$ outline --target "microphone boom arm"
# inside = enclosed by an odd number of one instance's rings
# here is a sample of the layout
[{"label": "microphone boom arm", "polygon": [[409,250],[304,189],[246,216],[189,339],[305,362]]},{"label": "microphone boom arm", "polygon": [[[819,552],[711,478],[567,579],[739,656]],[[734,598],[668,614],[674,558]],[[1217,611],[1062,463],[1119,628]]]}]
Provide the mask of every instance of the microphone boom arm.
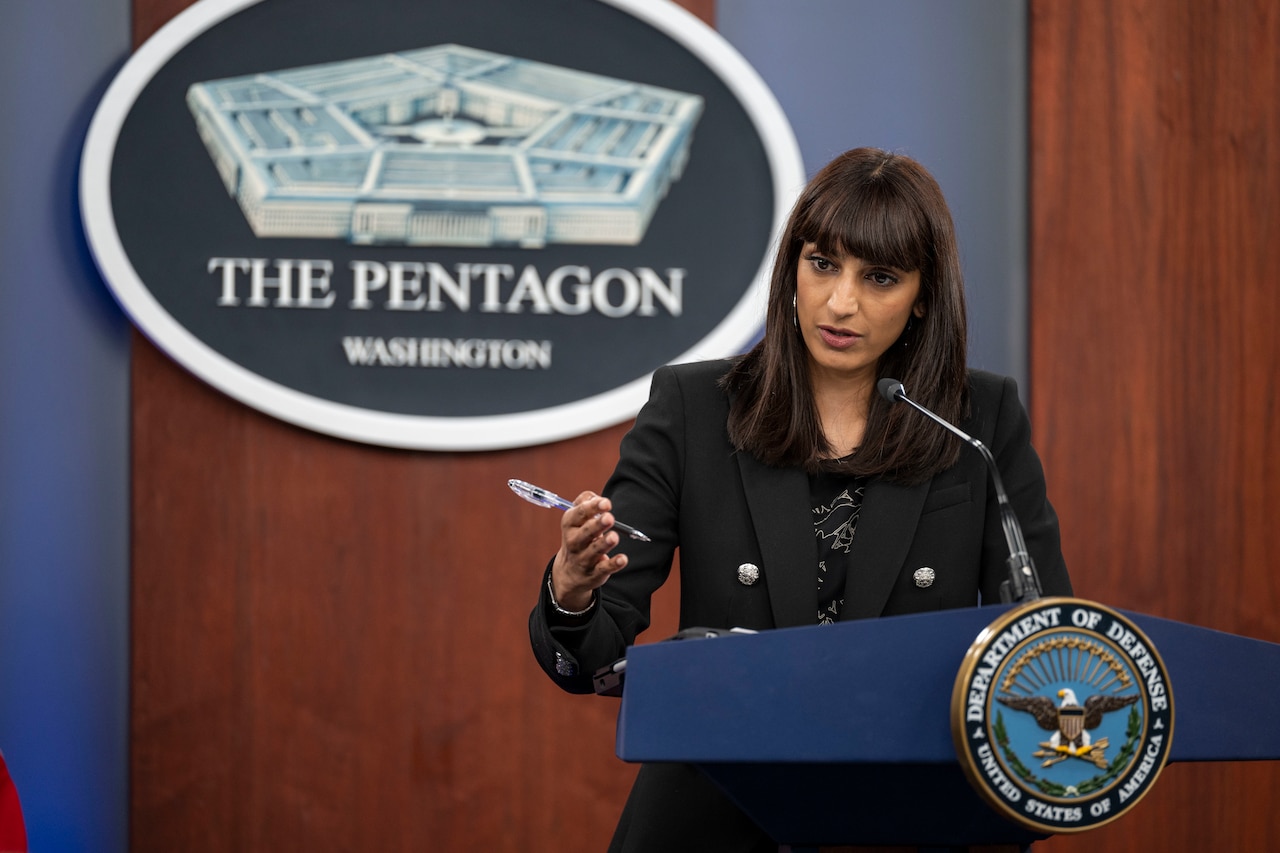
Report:
[{"label": "microphone boom arm", "polygon": [[1006,563],[1010,577],[1000,585],[1001,600],[1006,603],[1035,601],[1043,595],[1033,561],[1027,550],[1020,525],[1010,503],[994,458],[986,445],[928,409],[907,397],[903,385],[895,380],[886,378],[877,383],[879,392],[891,402],[904,402],[950,432],[981,453],[986,463],[996,494],[1002,526],[1009,552]]}]

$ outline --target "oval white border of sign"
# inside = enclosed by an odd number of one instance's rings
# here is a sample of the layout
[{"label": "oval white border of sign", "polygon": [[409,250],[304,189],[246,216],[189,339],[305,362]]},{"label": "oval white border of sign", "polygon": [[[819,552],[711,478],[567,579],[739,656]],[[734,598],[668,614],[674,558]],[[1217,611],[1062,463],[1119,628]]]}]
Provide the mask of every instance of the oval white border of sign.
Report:
[{"label": "oval white border of sign", "polygon": [[[120,130],[139,94],[169,59],[196,37],[224,19],[263,0],[201,0],[175,16],[135,52],[113,80],[92,119],[84,147],[80,176],[80,207],[90,249],[104,277],[136,325],[162,349],[197,376],[228,395],[274,417],[325,434],[366,443],[410,449],[446,451],[496,450],[547,443],[590,433],[634,417],[648,397],[650,376],[572,403],[507,415],[456,418],[406,415],[373,411],[320,399],[266,379],[238,365],[204,343],[176,321],[151,294],[128,259],[115,226],[110,189],[111,167]],[[770,162],[775,202],[772,233],[777,234],[806,176],[797,142],[784,112],[758,74],[729,43],[695,16],[668,0],[602,0],[659,29],[702,59],[747,109]],[[672,363],[723,357],[739,353],[759,327],[767,292],[771,257],[765,251],[756,277],[740,301],[709,334]]]}]

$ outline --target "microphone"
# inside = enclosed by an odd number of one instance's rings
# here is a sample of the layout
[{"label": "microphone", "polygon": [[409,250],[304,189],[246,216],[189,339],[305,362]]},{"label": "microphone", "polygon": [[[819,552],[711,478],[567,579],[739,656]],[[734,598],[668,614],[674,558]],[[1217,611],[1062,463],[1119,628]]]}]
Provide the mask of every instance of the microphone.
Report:
[{"label": "microphone", "polygon": [[984,444],[928,409],[908,398],[903,385],[894,378],[882,378],[877,385],[878,392],[890,403],[905,402],[979,451],[985,460],[996,495],[1003,529],[1009,552],[1006,562],[1010,577],[1001,583],[1000,596],[1003,603],[1035,601],[1042,595],[1039,579],[1032,559],[1027,551],[1020,525],[1010,503],[992,454]]}]

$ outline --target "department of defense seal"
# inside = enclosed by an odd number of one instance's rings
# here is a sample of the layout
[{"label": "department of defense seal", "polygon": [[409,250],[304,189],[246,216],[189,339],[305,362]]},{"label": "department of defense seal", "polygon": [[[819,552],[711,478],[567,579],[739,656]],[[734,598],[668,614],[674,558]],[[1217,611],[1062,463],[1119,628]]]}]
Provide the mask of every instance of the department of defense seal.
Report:
[{"label": "department of defense seal", "polygon": [[1173,698],[1165,665],[1147,637],[1128,618],[1104,606],[1074,598],[1045,598],[1011,610],[985,629],[968,650],[953,689],[951,712],[952,733],[963,771],[982,797],[1007,818],[1033,830],[1052,833],[1084,831],[1114,820],[1138,802],[1154,782],[1169,756],[1174,722]]}]

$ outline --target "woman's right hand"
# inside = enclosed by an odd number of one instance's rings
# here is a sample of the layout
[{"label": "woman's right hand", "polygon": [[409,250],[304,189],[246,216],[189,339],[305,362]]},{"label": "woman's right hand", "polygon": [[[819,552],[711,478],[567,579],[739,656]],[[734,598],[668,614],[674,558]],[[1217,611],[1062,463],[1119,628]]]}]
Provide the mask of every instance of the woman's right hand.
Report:
[{"label": "woman's right hand", "polygon": [[577,611],[586,609],[590,604],[594,590],[604,584],[612,574],[627,566],[626,554],[610,556],[608,552],[618,545],[620,535],[612,530],[614,522],[610,500],[587,490],[574,499],[574,506],[565,512],[561,521],[562,542],[552,567],[552,584],[557,605],[566,610]]}]

